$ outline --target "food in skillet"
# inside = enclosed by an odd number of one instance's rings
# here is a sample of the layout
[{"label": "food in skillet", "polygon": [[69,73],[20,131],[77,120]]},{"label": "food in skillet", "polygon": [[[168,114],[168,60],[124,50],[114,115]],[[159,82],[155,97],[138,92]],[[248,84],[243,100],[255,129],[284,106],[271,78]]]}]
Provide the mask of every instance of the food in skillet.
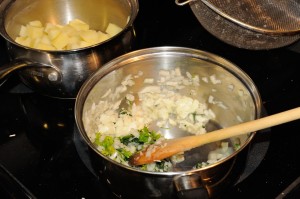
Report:
[{"label": "food in skillet", "polygon": [[18,43],[25,46],[45,50],[69,50],[81,48],[91,46],[104,41],[108,39],[122,31],[122,28],[110,22],[104,32],[90,29],[90,25],[78,19],[75,19],[64,25],[50,23],[46,23],[45,26],[38,20],[32,21],[25,25],[22,25],[20,31],[19,36],[14,40]]},{"label": "food in skillet", "polygon": [[[110,89],[103,95],[98,103],[94,103],[89,111],[84,112],[84,123],[88,136],[102,154],[118,162],[129,166],[128,160],[131,155],[151,144],[156,143],[168,138],[168,135],[161,133],[164,129],[178,128],[191,134],[201,134],[206,133],[205,125],[211,120],[215,118],[215,114],[212,110],[208,108],[207,103],[214,103],[222,108],[226,107],[220,102],[214,101],[211,96],[206,100],[202,99],[202,103],[198,98],[201,94],[199,88],[201,81],[210,81],[216,85],[220,81],[214,76],[202,79],[197,75],[193,76],[187,72],[184,76],[178,67],[174,70],[162,70],[158,72],[158,78],[154,79],[153,78],[143,77],[143,73],[141,72],[127,76],[119,86],[115,90]],[[170,158],[161,161],[136,167],[148,171],[155,171],[159,172],[172,171],[173,165],[184,160],[183,154],[178,154]],[[210,152],[208,156],[208,161],[197,164],[193,168],[198,168],[206,166],[230,155],[233,151],[232,147],[229,147],[227,142],[223,142],[220,148]],[[135,93],[128,92],[129,88],[138,82],[142,82],[142,89]],[[125,97],[119,97],[125,94]],[[116,103],[111,102],[116,101]]]}]

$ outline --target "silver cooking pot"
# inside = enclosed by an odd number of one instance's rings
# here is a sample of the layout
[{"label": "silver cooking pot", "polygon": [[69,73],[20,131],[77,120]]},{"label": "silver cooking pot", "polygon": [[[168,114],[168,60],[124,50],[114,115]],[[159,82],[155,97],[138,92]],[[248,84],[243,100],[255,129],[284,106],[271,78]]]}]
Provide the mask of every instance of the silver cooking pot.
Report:
[{"label": "silver cooking pot", "polygon": [[[133,23],[137,15],[139,7],[137,0],[87,0],[85,1],[77,0],[3,0],[0,5],[0,34],[7,40],[7,47],[11,61],[8,65],[0,67],[0,86],[13,71],[17,71],[22,81],[34,90],[49,96],[61,98],[75,98],[79,89],[85,80],[94,72],[105,63],[114,58],[131,50],[135,37]],[[20,45],[14,41],[18,35],[22,24],[25,25],[30,21],[39,20],[44,24],[50,22],[60,24],[66,24],[71,20],[77,18],[89,24],[91,29],[104,31],[109,22],[114,23],[123,28],[122,31],[108,40],[98,44],[80,49],[60,51],[52,51],[40,50]]]},{"label": "silver cooking pot", "polygon": [[[94,121],[89,121],[89,127],[86,122],[91,119],[86,113],[106,94],[109,89],[113,90],[129,75],[135,75],[142,71],[142,79],[136,79],[136,83],[115,99],[117,101],[124,98],[129,91],[135,93],[143,88],[143,78],[157,78],[159,70],[167,70],[179,67],[183,74],[189,72],[193,75],[199,75],[201,81],[199,88],[200,93],[199,101],[204,102],[213,110],[216,115],[215,121],[211,121],[212,127],[208,130],[230,126],[241,122],[255,119],[260,117],[261,109],[261,101],[260,96],[252,80],[239,68],[232,63],[214,54],[194,49],[178,47],[157,47],[130,52],[109,62],[89,78],[81,88],[76,99],[75,108],[75,115],[77,127],[84,143],[88,146],[92,164],[95,171],[102,181],[107,184],[115,195],[120,198],[175,198],[187,197],[191,194],[193,198],[211,198],[219,196],[223,191],[236,182],[245,165],[249,146],[255,134],[243,135],[226,140],[233,145],[240,144],[239,148],[226,158],[202,168],[194,169],[194,165],[207,160],[208,153],[220,146],[220,141],[197,148],[185,153],[185,161],[177,165],[173,172],[157,172],[143,171],[117,163],[100,153],[88,137],[93,126],[97,126]],[[166,130],[169,137],[177,137],[182,135]],[[213,101],[208,100],[210,95],[214,97]],[[190,94],[190,90],[186,91],[182,91]],[[215,82],[216,79],[221,81]]]}]

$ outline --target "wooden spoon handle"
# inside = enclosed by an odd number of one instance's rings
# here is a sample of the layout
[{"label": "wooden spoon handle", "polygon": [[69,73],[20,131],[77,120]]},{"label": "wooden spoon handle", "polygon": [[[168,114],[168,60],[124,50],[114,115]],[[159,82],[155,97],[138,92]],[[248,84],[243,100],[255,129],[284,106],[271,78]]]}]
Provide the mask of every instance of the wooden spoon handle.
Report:
[{"label": "wooden spoon handle", "polygon": [[135,165],[139,165],[149,163],[155,161],[161,160],[181,152],[186,151],[199,146],[209,143],[248,133],[274,126],[295,120],[300,118],[300,107],[272,115],[233,126],[218,130],[208,133],[202,135],[182,137],[180,138],[168,140],[158,145],[150,147],[140,153],[135,154],[131,159],[131,164]]},{"label": "wooden spoon handle", "polygon": [[268,116],[255,120],[243,123],[233,126],[222,129],[217,130],[212,132],[197,136],[189,136],[184,139],[179,138],[177,142],[178,142],[179,145],[183,140],[186,149],[192,148],[205,144],[225,139],[236,136],[253,132],[263,129],[281,124],[292,121],[298,119],[300,119],[300,107],[293,109],[272,115]]}]

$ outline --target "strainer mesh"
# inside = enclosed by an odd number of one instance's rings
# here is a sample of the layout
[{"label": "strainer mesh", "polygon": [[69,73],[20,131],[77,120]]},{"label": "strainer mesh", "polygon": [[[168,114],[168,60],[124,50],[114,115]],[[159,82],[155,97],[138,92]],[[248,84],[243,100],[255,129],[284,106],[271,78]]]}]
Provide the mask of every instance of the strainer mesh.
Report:
[{"label": "strainer mesh", "polygon": [[300,0],[205,0],[209,3],[213,5],[217,8],[222,12],[228,15],[237,20],[250,25],[258,28],[265,29],[273,31],[291,31],[300,30]]}]

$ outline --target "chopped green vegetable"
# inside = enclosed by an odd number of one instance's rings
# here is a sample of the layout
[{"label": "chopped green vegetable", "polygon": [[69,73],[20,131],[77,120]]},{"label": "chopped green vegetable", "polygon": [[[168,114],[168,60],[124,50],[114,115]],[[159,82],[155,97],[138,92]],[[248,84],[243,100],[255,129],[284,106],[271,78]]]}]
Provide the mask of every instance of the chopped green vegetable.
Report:
[{"label": "chopped green vegetable", "polygon": [[154,131],[149,131],[149,129],[145,126],[143,129],[139,130],[140,135],[139,136],[139,141],[142,143],[147,143],[152,144],[162,136]]},{"label": "chopped green vegetable", "polygon": [[129,135],[121,137],[120,138],[121,143],[125,144],[126,145],[127,145],[131,142],[134,137],[132,134]]},{"label": "chopped green vegetable", "polygon": [[126,160],[130,158],[129,157],[133,155],[131,152],[125,149],[121,148],[117,149],[118,152],[122,155],[123,155]]},{"label": "chopped green vegetable", "polygon": [[122,143],[125,145],[129,145],[131,143],[137,143],[137,144],[139,143],[139,139],[134,136],[134,135],[131,134],[126,136],[120,137],[121,144]]},{"label": "chopped green vegetable", "polygon": [[166,161],[162,161],[155,163],[157,164],[157,168],[161,170],[166,171],[169,169],[169,166]]},{"label": "chopped green vegetable", "polygon": [[147,169],[147,164],[146,164],[139,166],[140,169],[146,171]]},{"label": "chopped green vegetable", "polygon": [[151,137],[152,139],[151,144],[152,144],[156,141],[161,137],[161,134],[154,132],[156,131],[151,131],[150,134],[151,132]]},{"label": "chopped green vegetable", "polygon": [[196,169],[204,167],[203,166],[203,164],[201,163],[197,163],[194,167]]},{"label": "chopped green vegetable", "polygon": [[235,143],[233,147],[234,147],[234,150],[238,150],[240,148],[240,144],[239,143]]},{"label": "chopped green vegetable", "polygon": [[144,129],[139,130],[140,135],[139,136],[139,141],[142,143],[148,143],[148,142],[150,135],[149,131],[147,127],[142,128]]},{"label": "chopped green vegetable", "polygon": [[100,141],[101,133],[99,133],[99,132],[95,134],[95,137],[94,144],[99,145],[100,145]]},{"label": "chopped green vegetable", "polygon": [[107,136],[102,140],[104,141],[100,141],[101,133],[97,133],[96,136],[94,143],[95,144],[99,146],[102,146],[103,148],[102,153],[107,156],[112,155],[115,151],[115,149],[113,145],[114,143],[114,138],[111,136]]},{"label": "chopped green vegetable", "polygon": [[[96,135],[94,142],[95,145],[99,146],[100,151],[103,155],[113,157],[113,159],[120,163],[124,164],[128,164],[128,159],[132,156],[134,152],[140,150],[145,146],[152,144],[162,136],[160,134],[154,131],[149,131],[148,127],[146,126],[139,130],[138,129],[139,135],[133,134],[128,135],[121,137],[117,137],[101,134],[99,131]],[[155,171],[169,171],[171,168],[171,162],[168,160],[163,160],[154,165],[152,164],[138,166],[140,169],[150,171],[148,170]]]}]

